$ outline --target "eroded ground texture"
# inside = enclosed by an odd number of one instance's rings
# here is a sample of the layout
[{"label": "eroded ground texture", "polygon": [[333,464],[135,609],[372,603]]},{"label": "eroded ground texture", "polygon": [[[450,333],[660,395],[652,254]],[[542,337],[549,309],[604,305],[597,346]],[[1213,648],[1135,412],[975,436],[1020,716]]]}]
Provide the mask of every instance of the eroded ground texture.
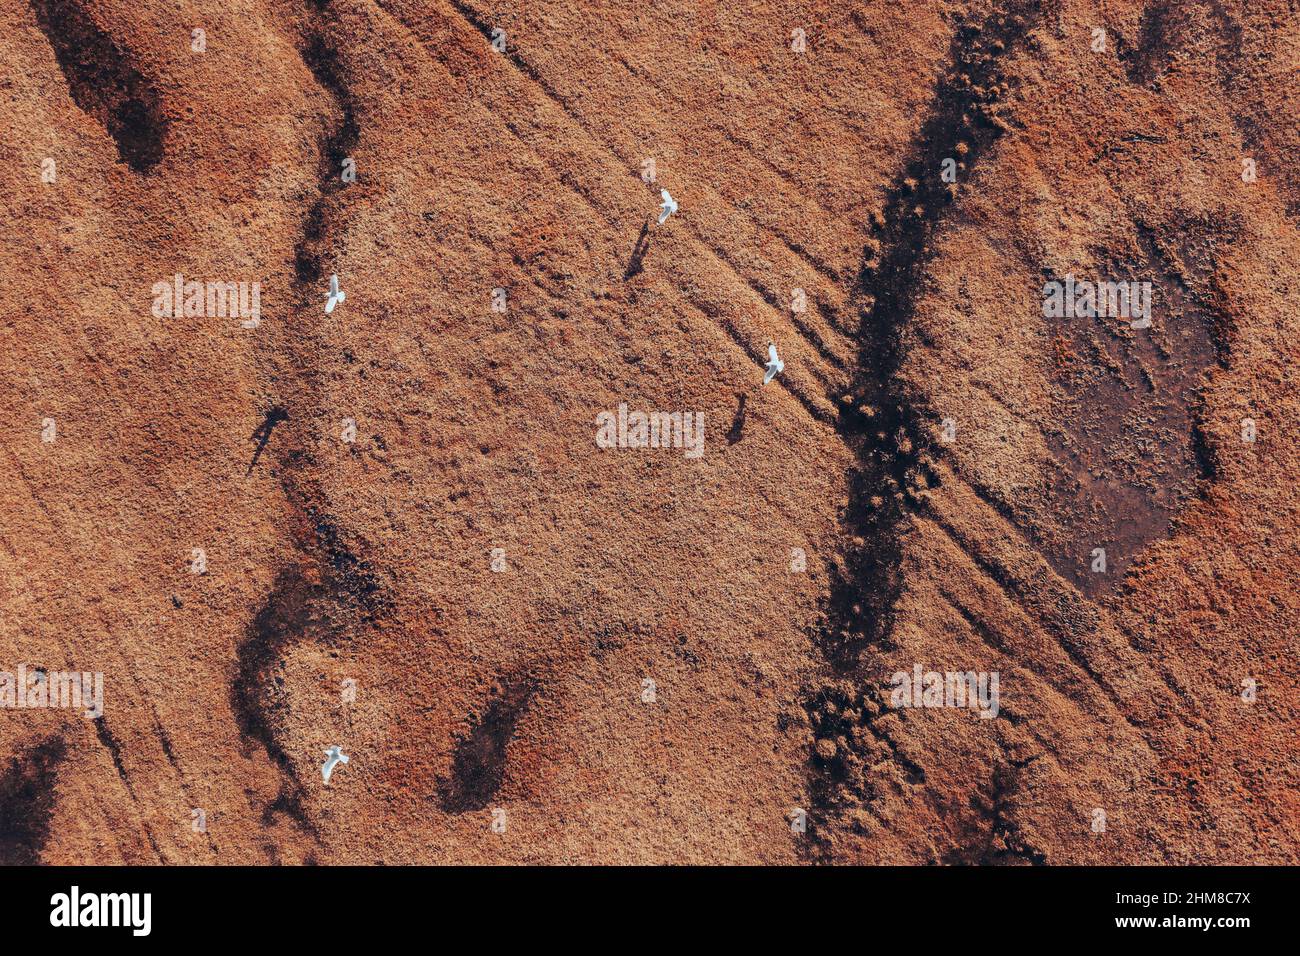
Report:
[{"label": "eroded ground texture", "polygon": [[[2,225],[0,269],[0,670],[13,675],[0,717],[0,863],[825,862],[911,863],[1295,862],[1300,853],[1296,342],[1300,324],[1300,8],[1294,0],[571,3],[561,0],[0,0]],[[596,416],[619,407],[704,415],[704,449],[598,447]],[[1044,286],[1069,279],[1150,283],[1150,328],[1128,313],[1044,315]],[[901,707],[893,674],[915,670],[998,676],[998,707]],[[197,307],[160,313],[156,298],[178,273],[187,281],[260,284],[260,323]],[[38,703],[60,670],[103,674],[103,716]],[[323,750],[336,744],[351,758],[322,781]],[[769,341],[786,371],[761,385]],[[656,225],[662,187],[681,207]],[[324,313],[332,273],[347,299]]]}]

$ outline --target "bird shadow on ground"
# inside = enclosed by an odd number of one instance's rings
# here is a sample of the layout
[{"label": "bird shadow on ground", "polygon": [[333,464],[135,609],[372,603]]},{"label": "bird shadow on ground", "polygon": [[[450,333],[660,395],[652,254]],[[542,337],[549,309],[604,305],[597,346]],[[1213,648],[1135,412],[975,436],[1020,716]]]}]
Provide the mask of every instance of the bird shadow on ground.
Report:
[{"label": "bird shadow on ground", "polygon": [[740,441],[743,436],[743,429],[746,423],[748,394],[738,392],[738,405],[731,425],[726,436],[729,445],[733,445]]},{"label": "bird shadow on ground", "polygon": [[643,224],[633,249],[624,277],[625,281],[634,277],[642,271],[644,257],[648,251],[649,243],[649,219]]},{"label": "bird shadow on ground", "polygon": [[264,421],[253,434],[250,440],[257,443],[252,459],[246,472],[246,477],[251,474],[266,446],[276,425],[289,419],[289,413],[277,405],[268,410]]}]

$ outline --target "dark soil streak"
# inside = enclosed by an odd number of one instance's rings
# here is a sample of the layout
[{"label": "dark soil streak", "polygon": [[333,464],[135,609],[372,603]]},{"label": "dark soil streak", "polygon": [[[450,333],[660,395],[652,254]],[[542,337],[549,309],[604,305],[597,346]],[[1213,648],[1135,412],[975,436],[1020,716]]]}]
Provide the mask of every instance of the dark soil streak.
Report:
[{"label": "dark soil streak", "polygon": [[9,758],[7,766],[0,765],[0,866],[29,866],[39,864],[47,840],[56,798],[55,787],[59,766],[66,757],[66,747],[61,737],[52,737],[29,749]]},{"label": "dark soil streak", "polygon": [[[1023,41],[1041,9],[1038,2],[1014,2],[980,23],[958,23],[951,44],[950,64],[937,83],[932,110],[917,133],[904,169],[890,192],[884,214],[875,218],[854,298],[861,315],[859,360],[849,403],[841,403],[839,430],[858,460],[848,479],[852,501],[841,522],[848,545],[830,568],[831,590],[815,642],[835,675],[853,676],[866,647],[890,647],[894,607],[902,587],[900,567],[912,509],[938,480],[932,466],[931,440],[918,398],[910,394],[898,376],[907,354],[906,334],[914,312],[924,270],[932,255],[930,241],[957,189],[1006,127],[998,105],[1008,86],[1000,65],[1007,52]],[[814,856],[827,852],[829,826],[846,809],[870,805],[878,787],[868,769],[877,761],[863,750],[882,745],[865,742],[847,726],[866,720],[873,701],[834,679],[807,694],[804,706],[817,741],[809,767],[810,847]],[[905,759],[886,741],[887,755],[911,784],[925,779],[924,769]],[[948,157],[957,161],[958,184],[944,183],[939,173]]]},{"label": "dark soil streak", "polygon": [[450,776],[439,780],[439,794],[442,807],[446,812],[457,814],[485,808],[498,791],[503,781],[509,746],[518,722],[537,691],[537,682],[532,676],[505,678],[494,688],[482,711],[468,717],[468,731],[457,743]]},{"label": "dark soil streak", "polygon": [[1173,52],[1182,41],[1182,33],[1186,28],[1185,19],[1174,0],[1155,0],[1143,9],[1136,46],[1131,48],[1119,34],[1114,37],[1118,56],[1123,64],[1130,82],[1144,86],[1150,86],[1168,70]]},{"label": "dark soil streak", "polygon": [[884,215],[874,223],[875,236],[866,249],[856,298],[861,314],[859,366],[851,389],[852,402],[842,408],[839,430],[856,454],[858,464],[849,477],[852,504],[844,519],[845,536],[851,539],[842,563],[832,567],[832,590],[818,644],[834,669],[843,673],[852,670],[865,646],[887,644],[892,625],[891,612],[900,589],[901,538],[909,521],[909,510],[937,478],[932,468],[932,443],[916,397],[908,393],[898,375],[906,356],[905,331],[911,320],[924,267],[931,257],[929,241],[956,190],[939,177],[944,159],[954,158],[962,182],[1005,128],[997,105],[1005,85],[997,67],[1003,54],[1026,35],[1038,4],[1024,3],[981,24],[960,24],[952,41],[952,65],[939,82],[932,111],[919,132],[903,173],[891,191]]},{"label": "dark soil streak", "polygon": [[1018,761],[1002,760],[995,765],[987,794],[979,794],[973,802],[977,814],[969,840],[959,849],[951,852],[941,861],[946,865],[992,866],[997,865],[1047,865],[1045,853],[1030,844],[1014,819],[1015,798],[1021,789],[1023,773],[1038,757],[1032,756]]},{"label": "dark soil streak", "polygon": [[[336,100],[342,115],[341,121],[322,138],[320,150],[320,195],[309,211],[305,221],[302,237],[295,251],[295,273],[300,292],[310,298],[323,298],[321,291],[315,288],[324,275],[323,263],[324,255],[320,248],[326,237],[326,222],[328,205],[332,197],[346,186],[341,177],[343,160],[350,157],[359,139],[360,131],[356,116],[354,103],[337,50],[319,27],[313,27],[306,37],[301,53],[302,59],[317,81]],[[322,11],[328,6],[328,1],[315,4]]]},{"label": "dark soil streak", "polygon": [[[320,843],[319,830],[306,809],[307,792],[297,773],[295,760],[282,743],[290,704],[284,685],[284,657],[294,645],[305,640],[331,644],[356,637],[387,605],[374,568],[355,554],[326,504],[328,497],[313,474],[317,464],[309,448],[291,431],[280,450],[280,481],[288,506],[291,531],[300,553],[297,562],[282,568],[260,611],[250,623],[237,652],[236,670],[229,695],[242,737],[262,747],[282,773],[279,794],[263,809],[262,822],[269,827],[280,814],[288,817]],[[291,420],[310,423],[319,420],[321,345],[315,329],[323,308],[325,262],[331,258],[327,228],[332,199],[346,186],[341,177],[343,160],[350,156],[361,134],[344,66],[324,23],[330,0],[312,0],[310,6],[316,13],[305,30],[300,56],[319,84],[336,100],[342,117],[320,139],[319,194],[306,213],[301,237],[294,250],[295,287],[307,315],[299,332],[280,341],[288,352],[294,401],[273,405],[256,438],[264,447],[276,422]],[[268,843],[268,853],[276,860],[276,848]]]},{"label": "dark soil streak", "polygon": [[163,159],[167,122],[162,113],[160,96],[152,84],[131,64],[129,55],[121,49],[112,37],[98,26],[83,4],[74,0],[31,0],[38,25],[53,47],[58,63],[68,82],[70,94],[79,108],[102,124],[117,145],[120,161],[136,173],[147,174]]}]

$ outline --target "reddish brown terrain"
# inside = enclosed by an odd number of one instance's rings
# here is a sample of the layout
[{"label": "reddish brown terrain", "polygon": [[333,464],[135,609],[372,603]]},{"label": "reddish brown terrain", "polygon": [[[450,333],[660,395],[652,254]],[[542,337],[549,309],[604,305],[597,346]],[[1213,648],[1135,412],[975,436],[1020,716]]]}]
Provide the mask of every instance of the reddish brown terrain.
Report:
[{"label": "reddish brown terrain", "polygon": [[[558,0],[0,0],[1,200],[0,672],[102,672],[103,716],[50,706],[0,708],[0,863],[1294,863],[1300,860],[1300,592],[1296,357],[1300,355],[1300,9],[1294,0],[571,3]],[[703,450],[598,446],[597,416],[619,408],[703,414]],[[1121,315],[1045,316],[1044,284],[1067,279],[1150,282],[1150,329]],[[897,707],[890,676],[921,671],[997,673],[1001,709]],[[156,306],[177,273],[186,281],[260,284],[260,321]],[[324,749],[337,744],[351,759],[323,782]],[[786,370],[763,385],[769,341]],[[657,225],[661,187],[681,208]],[[324,313],[332,273],[347,299]]]}]

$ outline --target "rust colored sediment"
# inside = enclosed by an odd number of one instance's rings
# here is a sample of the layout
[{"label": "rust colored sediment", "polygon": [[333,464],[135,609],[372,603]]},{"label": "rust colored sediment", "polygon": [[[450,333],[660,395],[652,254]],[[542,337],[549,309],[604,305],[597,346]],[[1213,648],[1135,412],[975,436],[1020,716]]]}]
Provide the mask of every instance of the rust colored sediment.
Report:
[{"label": "rust colored sediment", "polygon": [[[953,5],[664,3],[637,8],[466,0],[253,0],[238,7],[77,0],[3,0],[0,35],[8,105],[0,119],[4,193],[3,405],[11,420],[0,458],[0,671],[102,673],[103,715],[52,707],[0,707],[0,863],[926,863],[972,865],[1296,862],[1298,510],[1296,500],[1298,190],[1288,172],[1299,145],[1295,14],[1287,0],[971,0]],[[1044,287],[1067,279],[1150,283],[1152,327],[1122,315],[1051,316]],[[704,449],[602,447],[597,416],[620,409],[702,416]],[[998,678],[998,707],[907,705],[898,678],[931,672]],[[259,285],[260,321],[162,302],[178,281]],[[336,745],[351,758],[323,781],[324,751]],[[770,342],[786,371],[762,385]],[[347,300],[323,312],[332,274]],[[657,225],[660,188],[680,209]]]}]

